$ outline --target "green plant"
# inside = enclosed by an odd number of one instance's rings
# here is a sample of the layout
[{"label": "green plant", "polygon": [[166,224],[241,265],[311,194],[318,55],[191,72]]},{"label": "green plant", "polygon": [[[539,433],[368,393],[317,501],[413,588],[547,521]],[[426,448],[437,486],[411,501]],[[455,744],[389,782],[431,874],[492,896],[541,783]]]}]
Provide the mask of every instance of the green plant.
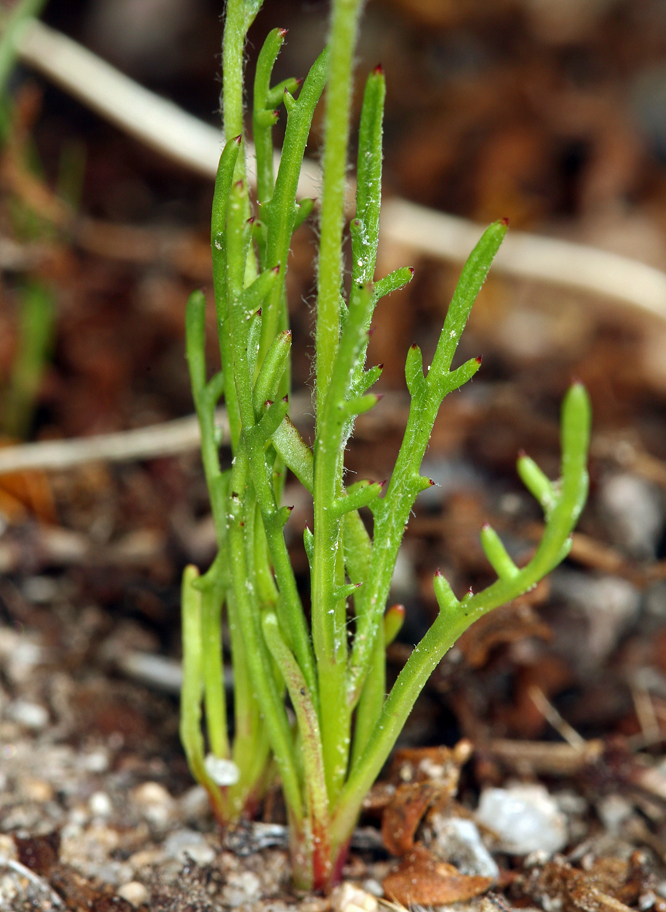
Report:
[{"label": "green plant", "polygon": [[[442,399],[477,373],[480,358],[450,369],[468,315],[506,231],[505,220],[488,227],[462,270],[429,370],[425,371],[417,345],[407,353],[406,378],[412,400],[404,438],[389,486],[366,482],[345,486],[343,457],[356,416],[372,408],[379,398],[370,391],[382,368],[364,369],[369,327],[378,300],[411,280],[411,269],[402,269],[374,282],[379,225],[384,77],[379,67],[366,80],[358,143],[356,213],[351,222],[351,289],[346,300],[342,294],[344,269],[342,251],[352,66],[360,7],[358,0],[334,0],[329,44],[300,87],[294,79],[270,88],[271,71],[286,33],[276,28],[268,37],[259,56],[254,87],[253,128],[257,159],[257,201],[251,202],[245,175],[242,60],[245,37],[262,0],[228,0],[223,49],[223,106],[226,143],[220,161],[213,204],[211,242],[221,370],[207,380],[205,360],[205,299],[199,291],[190,296],[186,318],[187,354],[219,551],[205,575],[188,566],[183,579],[184,675],[181,736],[193,774],[208,790],[218,818],[225,824],[254,809],[271,775],[279,773],[289,817],[294,878],[301,887],[327,888],[338,878],[364,797],[383,766],[423,685],[446,651],[475,619],[531,588],[568,554],[571,532],[586,498],[589,407],[585,389],[576,382],[567,393],[562,412],[562,479],[554,485],[528,457],[520,457],[517,471],[545,510],[545,536],[527,566],[518,569],[489,525],[481,531],[481,542],[498,579],[485,590],[458,600],[442,575],[434,577],[439,617],[413,652],[389,694],[385,697],[385,649],[402,623],[399,609],[385,609],[398,550],[415,498],[433,482],[420,475],[420,467]],[[297,182],[313,113],[326,85],[326,103],[317,295],[315,437],[311,450],[288,419],[290,337],[285,296],[285,275],[291,235],[312,209],[312,201],[296,201]],[[291,511],[281,501],[287,467],[314,496],[314,530],[303,536],[311,570],[311,608],[309,624],[298,591],[282,531]],[[235,738],[228,742],[221,654],[221,612],[226,606],[233,669]],[[231,468],[221,470],[214,418],[215,405],[225,394],[232,451]],[[281,162],[274,178],[271,132],[281,101],[288,112]],[[358,510],[370,507],[374,526],[372,538]],[[201,726],[202,702],[205,709],[208,757]]]}]

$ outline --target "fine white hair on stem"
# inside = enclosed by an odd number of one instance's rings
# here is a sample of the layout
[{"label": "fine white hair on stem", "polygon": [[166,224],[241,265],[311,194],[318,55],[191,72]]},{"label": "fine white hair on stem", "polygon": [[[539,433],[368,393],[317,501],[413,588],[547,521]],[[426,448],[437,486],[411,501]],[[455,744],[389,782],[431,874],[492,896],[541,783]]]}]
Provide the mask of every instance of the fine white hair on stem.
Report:
[{"label": "fine white hair on stem", "polygon": [[[192,171],[214,178],[220,153],[221,132],[144,88],[74,41],[34,19],[27,21],[17,36],[17,51],[22,60],[135,138]],[[630,258],[589,246],[522,232],[511,232],[505,240],[493,266],[494,271],[590,293],[666,319],[666,274],[660,270]],[[381,236],[427,256],[463,263],[478,239],[481,228],[471,221],[442,213],[394,197],[382,203]],[[300,197],[316,197],[321,183],[319,167],[307,159],[303,164],[298,192]],[[353,200],[353,183],[349,181],[348,203]],[[252,159],[253,151],[248,143],[248,158]],[[254,174],[251,163],[247,173]]]}]

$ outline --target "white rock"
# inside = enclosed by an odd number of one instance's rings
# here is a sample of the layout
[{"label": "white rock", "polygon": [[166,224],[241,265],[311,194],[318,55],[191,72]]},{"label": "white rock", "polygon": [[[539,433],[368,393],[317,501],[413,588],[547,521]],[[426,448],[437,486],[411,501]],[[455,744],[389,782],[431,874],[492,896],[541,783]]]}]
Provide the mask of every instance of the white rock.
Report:
[{"label": "white rock", "polygon": [[639,558],[654,558],[664,520],[661,498],[658,488],[643,479],[628,473],[616,473],[603,478],[599,487],[599,497],[603,508],[611,521],[611,533],[617,544],[634,557]]},{"label": "white rock", "polygon": [[259,899],[261,895],[261,882],[258,876],[249,870],[236,873],[230,873],[222,892],[222,903],[233,908],[243,904],[253,902]]},{"label": "white rock", "polygon": [[92,815],[100,817],[107,817],[111,815],[113,810],[112,804],[109,796],[106,792],[100,791],[96,791],[90,797],[88,803],[89,808]]},{"label": "white rock", "polygon": [[596,667],[611,653],[625,632],[638,616],[641,599],[641,592],[628,581],[622,578],[606,575],[595,578],[574,570],[560,568],[550,577],[552,594],[559,596],[573,604],[587,620],[589,626],[584,645],[584,661],[588,666]]},{"label": "white rock", "polygon": [[240,769],[233,761],[216,757],[209,753],[206,757],[204,763],[205,770],[214,782],[219,786],[229,786],[234,785],[240,780]]},{"label": "white rock", "polygon": [[131,794],[132,800],[139,808],[144,818],[157,826],[162,826],[170,819],[177,804],[167,790],[160,783],[148,781],[133,790]]},{"label": "white rock", "polygon": [[499,868],[483,843],[476,825],[473,821],[456,817],[446,817],[441,814],[435,814],[430,822],[436,839],[435,853],[445,861],[455,865],[462,874],[486,877],[497,879],[499,875]]},{"label": "white rock", "polygon": [[349,882],[345,882],[335,889],[331,897],[331,904],[334,912],[375,912],[378,908],[378,900],[374,895]]},{"label": "white rock", "polygon": [[81,757],[81,765],[84,770],[93,773],[101,773],[106,772],[109,766],[109,759],[108,752],[103,749],[98,749],[86,754]]},{"label": "white rock", "polygon": [[36,730],[43,729],[49,723],[49,716],[48,712],[42,705],[32,702],[24,700],[14,700],[7,708],[7,716],[24,727]]},{"label": "white rock", "polygon": [[148,900],[148,890],[144,885],[137,881],[131,881],[120,886],[117,890],[118,895],[136,908]]},{"label": "white rock", "polygon": [[552,854],[562,849],[568,841],[566,818],[558,809],[556,803],[542,785],[515,785],[506,789],[492,788],[483,791],[476,815],[477,820],[496,834],[500,841],[500,850],[519,855],[525,855],[539,850]]},{"label": "white rock", "polygon": [[165,841],[163,848],[166,857],[185,863],[190,859],[198,865],[203,866],[211,864],[215,857],[215,853],[202,834],[186,828],[172,832]]},{"label": "white rock", "polygon": [[194,821],[207,816],[210,812],[210,800],[208,794],[204,788],[199,785],[195,785],[183,794],[178,800],[180,810],[186,821]]},{"label": "white rock", "polygon": [[605,828],[612,833],[618,833],[621,827],[631,816],[633,812],[633,807],[625,798],[618,794],[612,794],[601,798],[597,801],[595,806],[598,815]]}]

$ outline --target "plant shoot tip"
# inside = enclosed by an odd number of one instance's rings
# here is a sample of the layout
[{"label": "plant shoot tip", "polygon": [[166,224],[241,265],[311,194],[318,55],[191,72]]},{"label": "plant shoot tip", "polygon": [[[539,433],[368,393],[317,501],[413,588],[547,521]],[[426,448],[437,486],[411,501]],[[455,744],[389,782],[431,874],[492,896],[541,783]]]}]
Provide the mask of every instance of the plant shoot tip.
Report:
[{"label": "plant shoot tip", "polygon": [[521,459],[528,457],[526,451],[522,448],[521,447],[518,451],[518,458]]},{"label": "plant shoot tip", "polygon": [[410,347],[411,350],[414,351],[418,350],[418,344],[416,343],[412,343],[412,344]]},{"label": "plant shoot tip", "polygon": [[279,28],[278,31],[278,35],[279,37],[284,39],[288,33],[288,29],[284,28]]},{"label": "plant shoot tip", "polygon": [[373,75],[383,75],[384,71],[383,64],[379,63],[374,67],[373,71]]},{"label": "plant shoot tip", "polygon": [[442,572],[440,568],[437,568],[436,572],[435,573],[435,577],[442,577]]},{"label": "plant shoot tip", "polygon": [[482,524],[482,528],[483,530],[487,530],[491,528],[490,522],[486,521]]},{"label": "plant shoot tip", "polygon": [[384,397],[385,394],[383,393],[377,393],[373,395],[375,395],[376,401],[377,403],[381,401]]},{"label": "plant shoot tip", "polygon": [[415,268],[413,267],[408,267],[410,274],[411,278],[413,278],[415,274]]},{"label": "plant shoot tip", "polygon": [[241,143],[243,139],[243,134],[241,133],[232,139],[232,142],[236,142],[236,144],[240,146]]},{"label": "plant shoot tip", "polygon": [[282,398],[282,402],[288,403],[289,401],[289,397],[290,396],[286,395]]},{"label": "plant shoot tip", "polygon": [[507,217],[503,217],[505,218],[500,219],[500,223],[506,227],[510,226],[509,225],[509,218]]},{"label": "plant shoot tip", "polygon": [[275,274],[278,275],[281,267],[279,263],[274,267],[273,267],[271,271]]},{"label": "plant shoot tip", "polygon": [[477,356],[475,359],[476,363],[477,362],[480,366],[482,362],[482,356]]}]

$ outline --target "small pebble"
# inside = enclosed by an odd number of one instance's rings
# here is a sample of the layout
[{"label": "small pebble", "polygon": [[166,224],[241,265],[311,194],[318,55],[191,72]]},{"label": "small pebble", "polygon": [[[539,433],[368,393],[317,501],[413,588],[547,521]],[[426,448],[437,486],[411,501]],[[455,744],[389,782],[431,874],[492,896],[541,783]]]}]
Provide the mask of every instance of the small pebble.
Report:
[{"label": "small pebble", "polygon": [[54,796],[53,786],[45,780],[31,778],[21,781],[21,790],[25,797],[40,803],[45,803],[52,800]]},{"label": "small pebble", "polygon": [[7,715],[15,722],[27,728],[35,730],[43,729],[49,723],[49,715],[46,709],[39,704],[24,700],[14,700],[7,708]]},{"label": "small pebble", "polygon": [[384,892],[380,882],[374,878],[367,878],[362,885],[365,891],[379,898],[383,898]]},{"label": "small pebble", "polygon": [[131,794],[132,801],[138,806],[142,814],[147,821],[159,826],[165,825],[173,814],[175,807],[174,800],[166,789],[159,783],[149,781],[135,788]]},{"label": "small pebble", "polygon": [[163,846],[166,857],[185,863],[190,859],[200,866],[210,865],[215,860],[215,851],[207,842],[202,834],[189,829],[184,828],[175,831],[168,836]]},{"label": "small pebble", "polygon": [[627,473],[616,473],[603,478],[599,487],[600,502],[610,521],[609,526],[611,534],[618,545],[633,557],[641,559],[654,559],[663,526],[664,517],[660,493],[656,486],[634,475]]},{"label": "small pebble", "polygon": [[244,871],[229,874],[227,881],[222,891],[222,903],[233,908],[243,904],[257,901],[261,896],[261,882],[258,876],[254,873],[250,871]]},{"label": "small pebble", "polygon": [[188,821],[193,821],[201,819],[207,816],[210,812],[210,801],[206,791],[201,785],[196,785],[191,788],[181,796],[178,800],[179,807],[184,819]]},{"label": "small pebble", "polygon": [[345,882],[335,889],[331,897],[331,904],[334,912],[375,912],[378,908],[378,900],[374,895],[349,882]]},{"label": "small pebble", "polygon": [[97,791],[90,796],[88,804],[91,814],[98,817],[107,817],[111,815],[113,810],[112,804],[110,798],[106,792],[101,791]]},{"label": "small pebble", "polygon": [[477,820],[497,835],[500,841],[500,849],[512,854],[524,855],[541,850],[550,854],[560,851],[568,841],[566,818],[558,809],[556,803],[542,785],[515,785],[506,789],[494,788],[484,789],[476,815]]},{"label": "small pebble", "polygon": [[89,772],[98,773],[106,772],[109,766],[109,757],[106,750],[95,750],[88,754],[84,755],[81,759],[81,764],[83,769]]},{"label": "small pebble", "polygon": [[456,817],[446,817],[441,814],[434,814],[431,823],[435,836],[435,851],[438,857],[455,866],[463,875],[489,877],[495,880],[499,877],[499,868],[483,843],[476,825],[473,821]]},{"label": "small pebble", "polygon": [[148,890],[144,885],[137,881],[131,881],[124,884],[117,889],[117,894],[135,907],[137,907],[146,902],[148,898]]},{"label": "small pebble", "polygon": [[586,667],[595,668],[615,649],[622,636],[636,619],[640,609],[641,593],[633,584],[623,578],[606,575],[594,577],[589,574],[559,567],[550,577],[553,596],[558,596],[574,605],[587,620],[588,626],[587,636],[579,641],[585,645],[580,657]]},{"label": "small pebble", "polygon": [[240,769],[233,761],[217,757],[210,753],[205,757],[204,764],[205,770],[212,780],[219,786],[231,786],[236,784],[240,778]]}]

